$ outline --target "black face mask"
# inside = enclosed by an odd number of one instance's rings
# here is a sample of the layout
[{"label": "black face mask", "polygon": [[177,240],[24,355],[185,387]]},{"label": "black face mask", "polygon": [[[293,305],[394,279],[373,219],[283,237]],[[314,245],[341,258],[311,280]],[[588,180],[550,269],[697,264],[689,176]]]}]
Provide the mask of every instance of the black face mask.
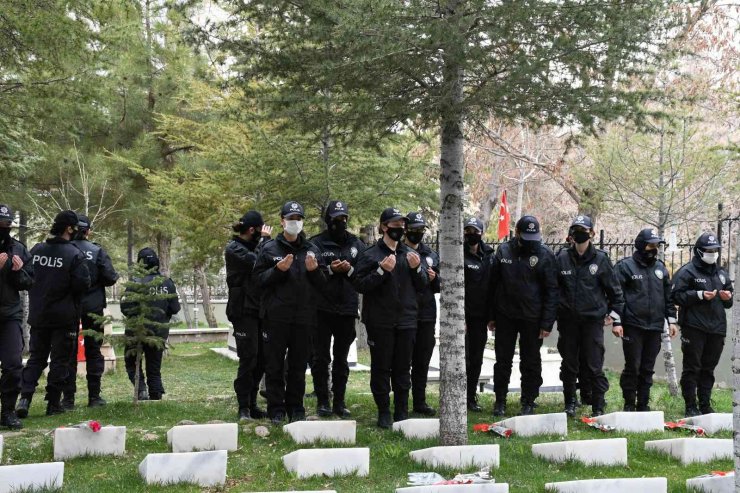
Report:
[{"label": "black face mask", "polygon": [[586,243],[586,242],[590,240],[591,236],[589,231],[585,231],[578,230],[574,231],[573,231],[572,235],[571,235],[574,241],[578,244]]},{"label": "black face mask", "polygon": [[347,223],[344,221],[332,221],[329,225],[329,230],[330,236],[334,239],[339,239],[344,238],[346,231],[347,227]]},{"label": "black face mask", "polygon": [[387,233],[388,237],[394,241],[399,241],[402,239],[404,232],[404,228],[400,227],[393,228],[389,227],[386,233]]},{"label": "black face mask", "polygon": [[638,250],[637,252],[640,258],[644,263],[649,264],[654,263],[657,258],[658,252],[657,250]]},{"label": "black face mask", "polygon": [[0,228],[0,242],[5,242],[9,240],[10,238],[10,228]]},{"label": "black face mask", "polygon": [[520,238],[518,241],[522,248],[524,250],[528,252],[532,252],[536,251],[541,242],[540,240],[524,240]]},{"label": "black face mask", "polygon": [[479,244],[481,240],[481,235],[474,233],[469,233],[464,235],[465,241],[467,245],[472,247]]},{"label": "black face mask", "polygon": [[424,234],[424,232],[414,231],[409,231],[406,233],[406,237],[412,244],[417,245],[422,241]]}]

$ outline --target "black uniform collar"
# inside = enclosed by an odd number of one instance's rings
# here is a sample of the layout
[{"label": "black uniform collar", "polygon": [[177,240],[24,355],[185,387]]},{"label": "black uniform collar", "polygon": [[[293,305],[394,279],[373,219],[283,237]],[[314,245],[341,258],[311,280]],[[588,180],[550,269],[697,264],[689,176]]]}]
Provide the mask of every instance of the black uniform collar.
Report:
[{"label": "black uniform collar", "polygon": [[248,249],[253,250],[257,247],[258,243],[259,242],[249,241],[245,240],[238,235],[232,235],[232,240],[243,245],[248,248]]},{"label": "black uniform collar", "polygon": [[708,264],[703,261],[695,255],[692,259],[692,264],[699,270],[705,273],[710,275],[714,275],[717,271],[717,264]]},{"label": "black uniform collar", "polygon": [[575,263],[579,264],[588,262],[594,258],[596,253],[596,249],[592,242],[589,245],[589,246],[582,256],[578,254],[575,244],[569,247],[569,253],[574,262]]},{"label": "black uniform collar", "polygon": [[484,244],[481,240],[478,244],[478,249],[476,253],[473,252],[470,246],[466,245],[465,244],[465,248],[464,252],[466,255],[470,255],[479,260],[483,258],[484,254],[484,250],[483,248]]},{"label": "black uniform collar", "polygon": [[296,242],[294,243],[289,242],[284,236],[282,232],[277,235],[276,240],[286,246],[294,250],[300,250],[306,248],[307,242],[305,238],[305,234],[302,232],[298,234]]},{"label": "black uniform collar", "polygon": [[382,237],[377,241],[377,243],[378,247],[382,250],[390,254],[395,254],[400,252],[400,250],[404,247],[403,243],[399,241],[398,243],[395,251],[389,248],[387,244],[385,242]]},{"label": "black uniform collar", "polygon": [[46,243],[51,244],[65,244],[70,243],[70,241],[63,238],[64,237],[58,236],[54,236],[47,238]]}]

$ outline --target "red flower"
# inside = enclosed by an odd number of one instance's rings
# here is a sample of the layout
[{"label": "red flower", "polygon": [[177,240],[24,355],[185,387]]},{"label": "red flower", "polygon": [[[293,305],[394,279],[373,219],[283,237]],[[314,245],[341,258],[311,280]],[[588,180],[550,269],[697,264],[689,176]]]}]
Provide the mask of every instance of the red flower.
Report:
[{"label": "red flower", "polygon": [[89,428],[92,432],[96,432],[100,431],[101,427],[100,423],[98,421],[92,420],[87,424]]}]

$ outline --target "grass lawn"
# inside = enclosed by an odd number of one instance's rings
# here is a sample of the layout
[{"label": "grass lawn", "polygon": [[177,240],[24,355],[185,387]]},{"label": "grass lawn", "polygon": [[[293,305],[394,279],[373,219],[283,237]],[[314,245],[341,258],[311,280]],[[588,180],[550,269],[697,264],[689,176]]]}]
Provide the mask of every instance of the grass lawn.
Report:
[{"label": "grass lawn", "polygon": [[[78,407],[71,413],[48,418],[44,416],[43,392],[36,394],[29,417],[24,422],[26,428],[18,433],[5,432],[3,465],[52,461],[52,430],[58,426],[75,424],[87,419],[98,419],[103,424],[127,425],[128,429],[126,456],[119,458],[81,458],[67,461],[65,467],[64,492],[178,492],[223,491],[235,492],[326,489],[335,489],[339,492],[393,492],[394,488],[405,485],[407,473],[426,469],[411,462],[408,451],[435,445],[435,440],[408,441],[389,431],[380,431],[375,426],[376,413],[368,385],[369,373],[351,373],[348,403],[358,424],[357,446],[371,448],[370,476],[366,478],[325,478],[299,480],[284,471],[280,456],[298,448],[278,429],[268,425],[271,435],[261,439],[253,433],[254,423],[240,427],[239,450],[229,454],[226,488],[205,490],[195,486],[150,487],[144,484],[138,474],[138,465],[147,453],[168,451],[165,434],[170,427],[185,419],[202,423],[212,420],[234,421],[236,414],[236,402],[232,387],[236,363],[209,351],[218,344],[187,343],[174,347],[162,363],[166,393],[164,401],[143,403],[136,409],[131,403],[131,387],[123,369],[121,348],[116,348],[119,359],[117,372],[104,376],[103,393],[109,404],[106,408],[87,411],[86,406],[86,382],[79,379]],[[628,435],[629,467],[585,467],[574,462],[556,466],[531,456],[531,444],[560,439],[556,437],[513,438],[508,441],[470,432],[470,444],[501,443],[501,468],[491,472],[498,482],[508,482],[512,492],[543,492],[545,482],[593,478],[659,476],[668,477],[670,492],[685,492],[685,480],[715,470],[732,470],[732,460],[720,460],[704,465],[683,466],[677,461],[642,449],[645,440],[689,436],[678,431]],[[683,400],[668,396],[666,386],[659,384],[653,390],[653,408],[665,410],[667,421],[682,417]],[[571,419],[568,440],[616,437],[616,432],[604,434]],[[540,396],[538,413],[559,412],[562,407],[562,395]],[[486,412],[469,416],[469,423],[491,422],[492,396],[486,395],[481,399]],[[731,412],[731,393],[727,390],[715,391],[715,409],[719,412]],[[610,374],[609,410],[622,409],[617,378]],[[518,412],[518,394],[509,397],[509,412]],[[308,415],[315,411],[315,400],[305,399]],[[443,476],[453,476],[455,471],[440,471]],[[731,431],[717,436],[731,439]],[[361,352],[360,359],[367,361],[367,355]],[[439,392],[435,384],[429,392]],[[308,391],[312,388],[308,377]]]}]

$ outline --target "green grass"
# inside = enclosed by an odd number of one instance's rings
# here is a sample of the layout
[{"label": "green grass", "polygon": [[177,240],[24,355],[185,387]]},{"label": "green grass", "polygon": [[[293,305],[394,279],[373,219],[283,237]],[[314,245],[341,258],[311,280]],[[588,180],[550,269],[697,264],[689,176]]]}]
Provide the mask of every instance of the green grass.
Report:
[{"label": "green grass", "polygon": [[[392,492],[397,487],[404,486],[408,472],[429,470],[410,461],[408,453],[413,450],[435,445],[435,440],[408,441],[389,431],[380,431],[375,426],[375,408],[368,389],[368,373],[351,373],[348,403],[358,424],[357,445],[371,447],[370,477],[296,479],[284,470],[280,456],[299,448],[279,429],[268,425],[272,435],[262,439],[253,434],[254,423],[240,427],[239,450],[229,454],[227,483],[225,487],[207,490],[187,485],[160,487],[145,486],[138,474],[138,465],[147,453],[168,451],[165,432],[184,418],[202,423],[211,420],[233,421],[237,412],[232,386],[236,363],[211,352],[208,348],[220,345],[191,343],[175,346],[163,362],[163,374],[167,393],[163,401],[143,403],[136,409],[131,403],[131,388],[122,365],[121,348],[116,348],[119,359],[117,371],[104,377],[103,392],[109,404],[106,408],[91,410],[86,409],[86,382],[78,379],[78,406],[74,411],[60,416],[45,417],[42,387],[35,397],[29,418],[24,421],[26,428],[18,433],[5,433],[4,465],[52,461],[52,430],[58,426],[75,424],[87,419],[98,419],[103,424],[127,425],[127,453],[122,457],[83,458],[66,461],[64,492],[173,492],[226,491],[233,492],[326,489],[335,489],[339,492]],[[644,440],[689,436],[678,431],[628,435],[629,467],[585,467],[577,463],[555,465],[532,457],[530,444],[561,439],[557,437],[513,438],[507,441],[470,431],[470,444],[497,443],[501,444],[501,467],[491,472],[498,482],[508,482],[512,492],[542,492],[546,482],[594,478],[668,476],[670,492],[685,492],[685,480],[715,470],[732,470],[732,460],[719,460],[708,464],[684,466],[675,460],[643,450]],[[667,420],[680,418],[684,408],[680,398],[670,398],[664,385],[658,383],[653,392],[653,408],[665,410]],[[568,440],[616,437],[616,432],[606,434],[589,428],[575,420],[570,420]],[[562,407],[562,395],[549,394],[540,398],[538,412],[559,412]],[[731,393],[726,390],[715,391],[715,408],[720,412],[731,412]],[[610,374],[609,411],[621,408],[617,378]],[[491,396],[481,398],[486,412],[469,416],[469,423],[490,422]],[[517,394],[509,397],[509,413],[518,412]],[[307,412],[311,415],[315,409],[315,400],[306,399]],[[446,477],[458,471],[438,470]],[[731,431],[717,436],[731,439]],[[145,440],[147,434],[157,435],[155,440]],[[436,394],[438,387],[433,385],[429,391]],[[361,353],[361,360],[367,361],[367,354]],[[308,391],[313,389],[308,378]]]}]

